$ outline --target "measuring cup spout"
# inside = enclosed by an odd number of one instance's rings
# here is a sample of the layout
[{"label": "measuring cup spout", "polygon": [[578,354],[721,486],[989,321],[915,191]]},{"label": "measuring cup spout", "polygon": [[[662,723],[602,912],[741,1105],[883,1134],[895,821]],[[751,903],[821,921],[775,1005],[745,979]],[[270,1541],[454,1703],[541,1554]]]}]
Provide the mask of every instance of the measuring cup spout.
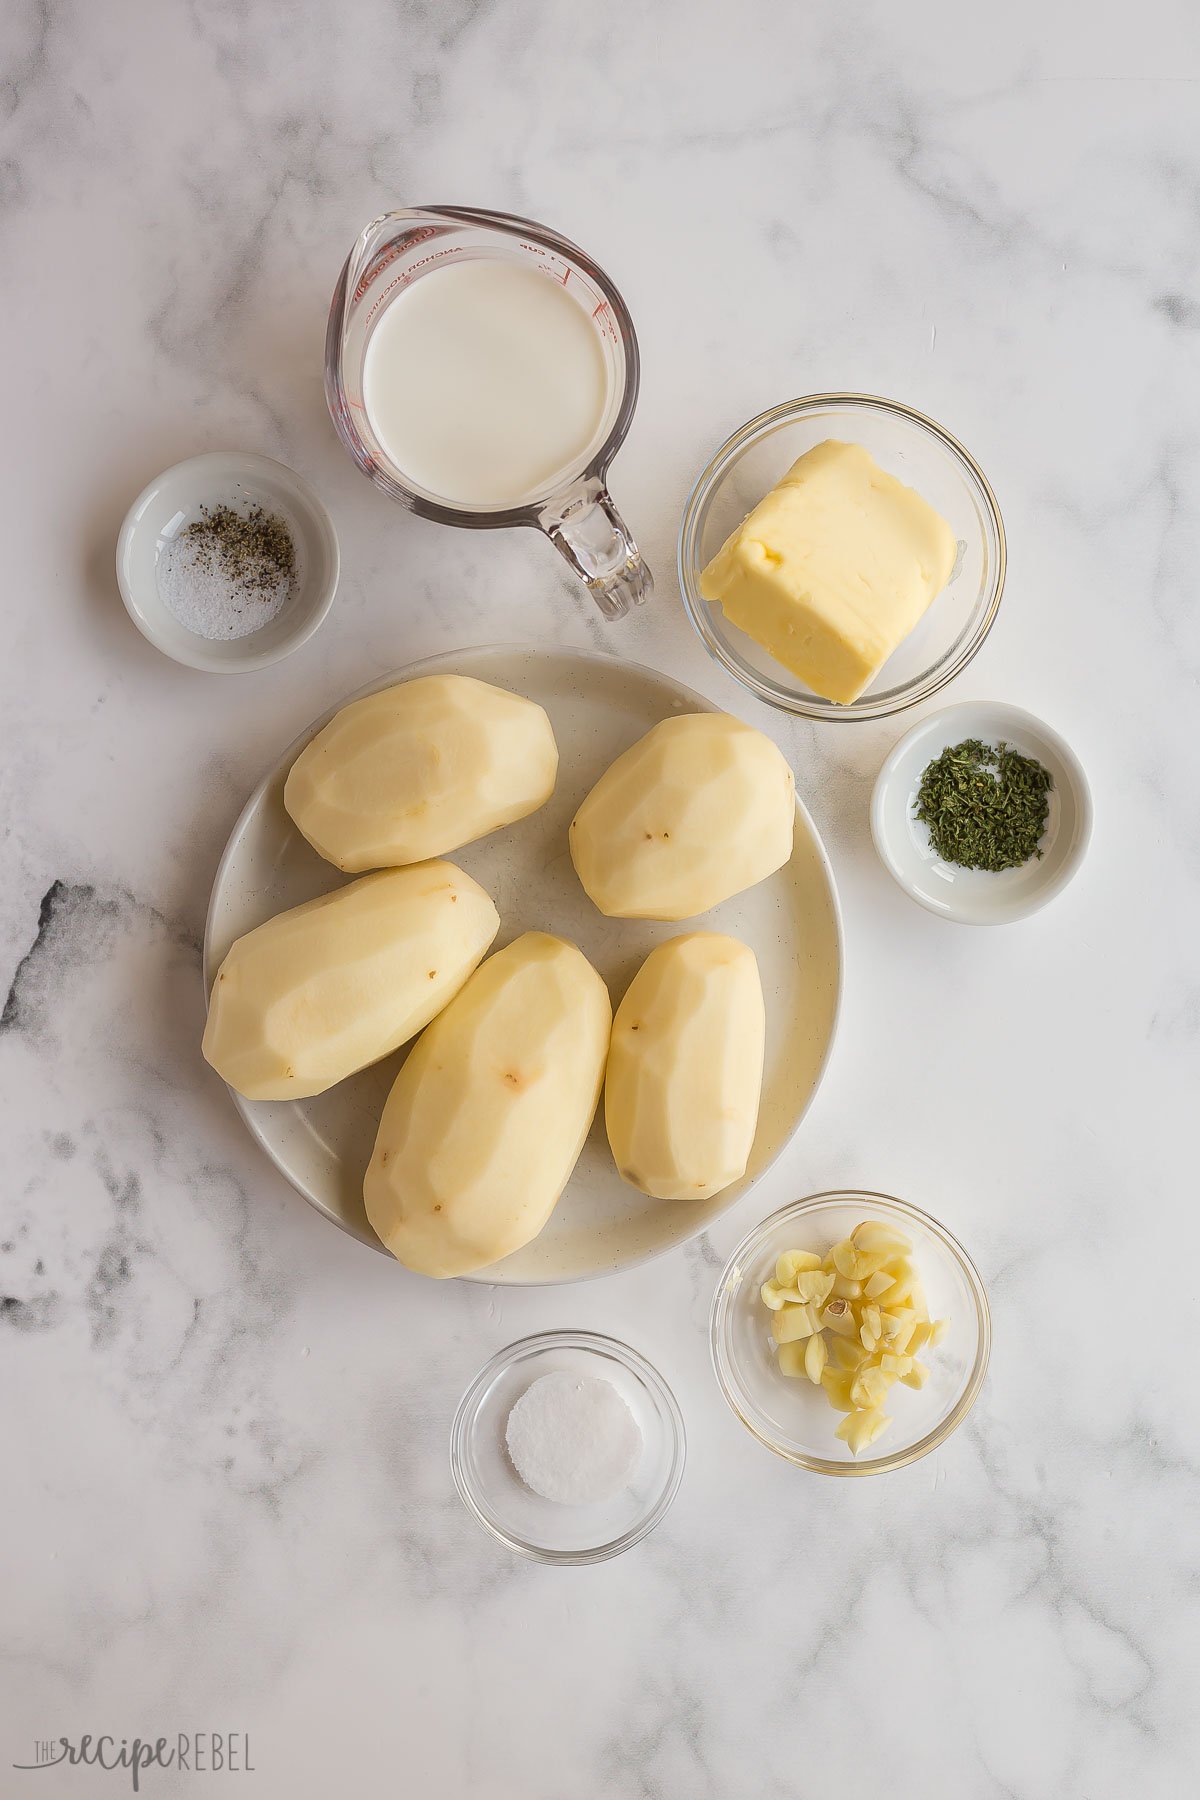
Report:
[{"label": "measuring cup spout", "polygon": [[653,590],[653,577],[604,484],[596,477],[584,477],[553,497],[538,511],[538,523],[577,575],[582,578],[606,619],[617,619],[645,602]]}]

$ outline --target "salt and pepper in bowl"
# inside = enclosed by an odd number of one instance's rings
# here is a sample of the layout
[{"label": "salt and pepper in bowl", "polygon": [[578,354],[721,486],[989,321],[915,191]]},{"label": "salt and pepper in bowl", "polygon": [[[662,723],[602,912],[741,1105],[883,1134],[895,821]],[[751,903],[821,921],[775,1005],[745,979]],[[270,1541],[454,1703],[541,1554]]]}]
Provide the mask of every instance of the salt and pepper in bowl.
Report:
[{"label": "salt and pepper in bowl", "polygon": [[116,561],[118,585],[131,619],[147,640],[180,664],[217,673],[255,670],[276,662],[309,638],[329,611],[340,574],[338,542],[329,512],[308,483],[286,466],[264,456],[242,452],[214,452],[188,459],[159,474],[134,501],[119,534]]}]

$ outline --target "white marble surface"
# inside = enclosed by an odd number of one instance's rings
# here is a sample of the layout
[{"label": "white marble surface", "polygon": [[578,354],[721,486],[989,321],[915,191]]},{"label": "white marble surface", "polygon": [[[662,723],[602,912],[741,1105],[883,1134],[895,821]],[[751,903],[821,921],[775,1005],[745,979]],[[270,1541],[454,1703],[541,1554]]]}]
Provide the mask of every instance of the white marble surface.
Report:
[{"label": "white marble surface", "polygon": [[[1194,1148],[1200,1020],[1196,525],[1200,467],[1200,38],[1190,1],[887,4],[432,5],[10,0],[0,20],[0,260],[7,325],[3,814],[0,1313],[0,1792],[17,1796],[125,1792],[121,1776],[8,1773],[41,1736],[247,1730],[257,1772],[224,1785],[287,1800],[354,1794],[548,1800],[857,1795],[1171,1800],[1195,1791],[1200,1427],[1192,1362],[1200,1254]],[[308,717],[380,670],[445,647],[501,638],[603,645],[672,671],[779,734],[835,859],[850,943],[843,1031],[827,1083],[790,1154],[709,1241],[634,1274],[575,1289],[522,1293],[422,1283],[332,1231],[259,1158],[199,1055],[198,941],[214,862],[246,790]],[[865,809],[872,775],[903,723],[825,730],[766,717],[707,661],[683,619],[670,568],[689,478],[729,428],[780,397],[842,385],[897,396],[945,420],[991,474],[1009,525],[1010,583],[996,632],[952,693],[1013,699],[1061,727],[1093,777],[1099,823],[1085,874],[1026,925],[988,934],[951,928],[906,902],[873,859]],[[523,211],[561,226],[609,267],[634,309],[646,364],[641,408],[612,484],[660,579],[646,616],[609,629],[531,535],[456,535],[392,511],[341,453],[323,410],[319,356],[333,276],[359,224],[391,204],[450,199]],[[941,1453],[884,1481],[827,1483],[773,1461],[724,1412],[708,1368],[705,1322],[716,1262],[744,1227],[788,1195],[857,1183],[923,1203],[966,1239],[990,1284],[997,1332],[991,1374],[973,1418]],[[490,1544],[453,1497],[445,1454],[452,1405],[481,1360],[514,1336],[560,1324],[624,1334],[667,1373],[688,1417],[691,1460],[676,1508],[654,1537],[615,1564],[572,1572],[527,1567]],[[112,547],[124,506],[153,471],[186,454],[227,444],[277,454],[315,481],[337,517],[345,574],[333,614],[312,644],[271,672],[221,680],[168,665],[131,630],[113,586]],[[149,1794],[218,1792],[217,1776],[145,1776]]]}]

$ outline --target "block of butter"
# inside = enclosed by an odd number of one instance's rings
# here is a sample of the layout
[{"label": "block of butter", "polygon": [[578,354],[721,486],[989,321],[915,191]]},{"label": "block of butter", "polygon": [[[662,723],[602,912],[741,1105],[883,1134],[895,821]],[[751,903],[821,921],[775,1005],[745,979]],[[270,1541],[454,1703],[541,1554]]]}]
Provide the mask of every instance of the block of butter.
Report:
[{"label": "block of butter", "polygon": [[847,705],[862,693],[948,581],[956,556],[956,541],[947,522],[916,492],[879,467],[863,446],[826,440],[802,455],[740,525],[705,568],[699,581],[703,598],[720,604],[728,618],[821,696]]}]

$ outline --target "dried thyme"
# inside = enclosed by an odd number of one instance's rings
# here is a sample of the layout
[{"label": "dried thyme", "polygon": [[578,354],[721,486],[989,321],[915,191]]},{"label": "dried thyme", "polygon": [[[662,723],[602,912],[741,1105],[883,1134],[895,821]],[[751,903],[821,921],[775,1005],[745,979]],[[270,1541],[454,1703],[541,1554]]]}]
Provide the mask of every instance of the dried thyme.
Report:
[{"label": "dried thyme", "polygon": [[927,826],[934,851],[945,861],[961,867],[996,872],[1017,867],[1043,854],[1038,844],[1045,830],[1052,777],[1038,761],[1020,754],[1003,742],[993,746],[974,738],[945,749],[924,771],[917,796],[916,817]]}]

